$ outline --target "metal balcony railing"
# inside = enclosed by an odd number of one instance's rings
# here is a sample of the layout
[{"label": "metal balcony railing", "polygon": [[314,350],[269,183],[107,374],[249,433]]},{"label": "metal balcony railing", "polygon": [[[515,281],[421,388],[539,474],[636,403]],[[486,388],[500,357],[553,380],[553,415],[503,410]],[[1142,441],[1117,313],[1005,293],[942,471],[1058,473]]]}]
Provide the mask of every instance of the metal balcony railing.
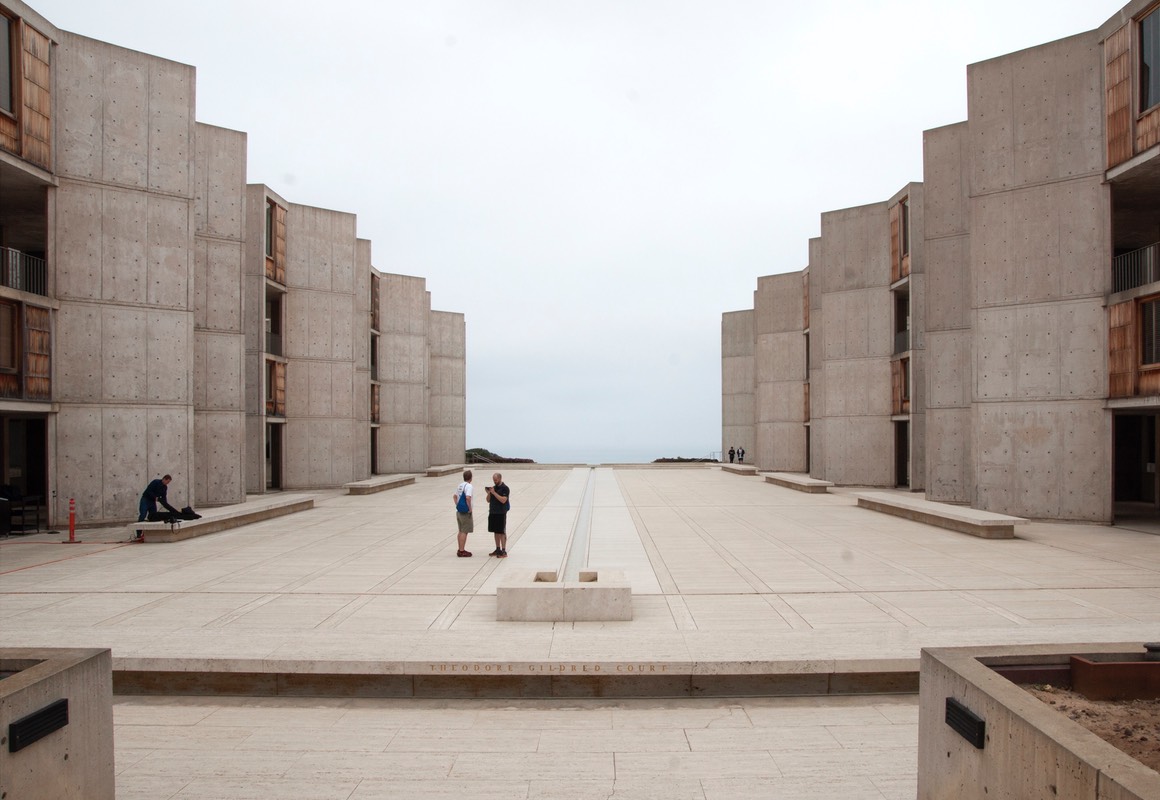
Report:
[{"label": "metal balcony railing", "polygon": [[0,284],[7,287],[45,296],[47,292],[47,272],[45,260],[32,256],[11,248],[0,248]]},{"label": "metal balcony railing", "polygon": [[282,337],[279,333],[266,332],[266,353],[279,356],[283,355],[282,350]]},{"label": "metal balcony railing", "polygon": [[1145,247],[1113,258],[1113,292],[1125,291],[1160,280],[1160,243],[1155,243]]}]

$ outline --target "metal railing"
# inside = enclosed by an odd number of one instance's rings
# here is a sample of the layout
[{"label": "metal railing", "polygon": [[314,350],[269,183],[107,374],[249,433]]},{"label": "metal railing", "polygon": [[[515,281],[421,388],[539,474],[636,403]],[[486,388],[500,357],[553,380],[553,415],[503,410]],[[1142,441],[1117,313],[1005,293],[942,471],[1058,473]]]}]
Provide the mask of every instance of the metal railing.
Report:
[{"label": "metal railing", "polygon": [[15,289],[44,296],[47,296],[47,272],[45,260],[11,248],[3,247],[0,251],[0,284]]},{"label": "metal railing", "polygon": [[1145,247],[1113,258],[1113,292],[1125,291],[1160,280],[1160,243],[1155,243]]},{"label": "metal railing", "polygon": [[266,332],[266,353],[279,356],[283,355],[282,350],[282,337],[279,333]]}]

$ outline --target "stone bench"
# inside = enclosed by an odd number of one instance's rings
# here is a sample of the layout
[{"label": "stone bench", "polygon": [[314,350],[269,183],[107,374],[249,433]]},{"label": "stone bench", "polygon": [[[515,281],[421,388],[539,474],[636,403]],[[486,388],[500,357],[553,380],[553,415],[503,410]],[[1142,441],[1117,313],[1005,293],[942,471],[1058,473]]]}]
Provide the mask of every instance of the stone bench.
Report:
[{"label": "stone bench", "polygon": [[958,506],[935,502],[904,495],[881,492],[855,494],[859,507],[890,514],[987,539],[1014,539],[1014,525],[1029,522],[1023,518],[994,513],[963,506]]},{"label": "stone bench", "polygon": [[266,501],[253,502],[211,509],[207,510],[199,520],[180,520],[173,523],[161,522],[132,522],[125,527],[131,537],[138,531],[144,532],[145,541],[152,543],[171,543],[222,531],[269,519],[314,508],[314,498],[299,495]]},{"label": "stone bench", "polygon": [[416,479],[414,475],[377,475],[367,479],[348,483],[344,485],[348,495],[365,495],[413,484]]},{"label": "stone bench", "polygon": [[827,481],[812,478],[805,474],[797,473],[784,473],[778,472],[765,474],[765,482],[807,493],[826,493],[833,484]]},{"label": "stone bench", "polygon": [[757,476],[757,466],[742,464],[722,464],[721,469],[726,472],[748,476]]},{"label": "stone bench", "polygon": [[426,477],[439,477],[449,475],[460,471],[464,468],[459,465],[441,465],[439,466],[431,466],[426,471]]}]

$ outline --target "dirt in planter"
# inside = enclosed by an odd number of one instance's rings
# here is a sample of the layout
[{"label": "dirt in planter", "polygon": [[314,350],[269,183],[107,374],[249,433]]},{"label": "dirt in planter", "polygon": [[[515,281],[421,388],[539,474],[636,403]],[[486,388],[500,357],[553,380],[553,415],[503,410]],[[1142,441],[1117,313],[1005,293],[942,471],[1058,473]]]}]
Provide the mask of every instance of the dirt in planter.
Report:
[{"label": "dirt in planter", "polygon": [[1050,705],[1101,738],[1154,770],[1160,772],[1160,700],[1106,701],[1091,700],[1071,690],[1047,685],[1026,685],[1024,689],[1042,701]]}]

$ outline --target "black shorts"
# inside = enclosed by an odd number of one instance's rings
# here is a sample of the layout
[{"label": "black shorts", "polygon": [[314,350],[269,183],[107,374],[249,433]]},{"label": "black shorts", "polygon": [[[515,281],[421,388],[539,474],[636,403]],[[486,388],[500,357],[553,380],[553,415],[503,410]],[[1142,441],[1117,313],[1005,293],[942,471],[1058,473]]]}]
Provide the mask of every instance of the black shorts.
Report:
[{"label": "black shorts", "polygon": [[489,513],[487,527],[488,532],[506,535],[506,511],[499,513]]}]

